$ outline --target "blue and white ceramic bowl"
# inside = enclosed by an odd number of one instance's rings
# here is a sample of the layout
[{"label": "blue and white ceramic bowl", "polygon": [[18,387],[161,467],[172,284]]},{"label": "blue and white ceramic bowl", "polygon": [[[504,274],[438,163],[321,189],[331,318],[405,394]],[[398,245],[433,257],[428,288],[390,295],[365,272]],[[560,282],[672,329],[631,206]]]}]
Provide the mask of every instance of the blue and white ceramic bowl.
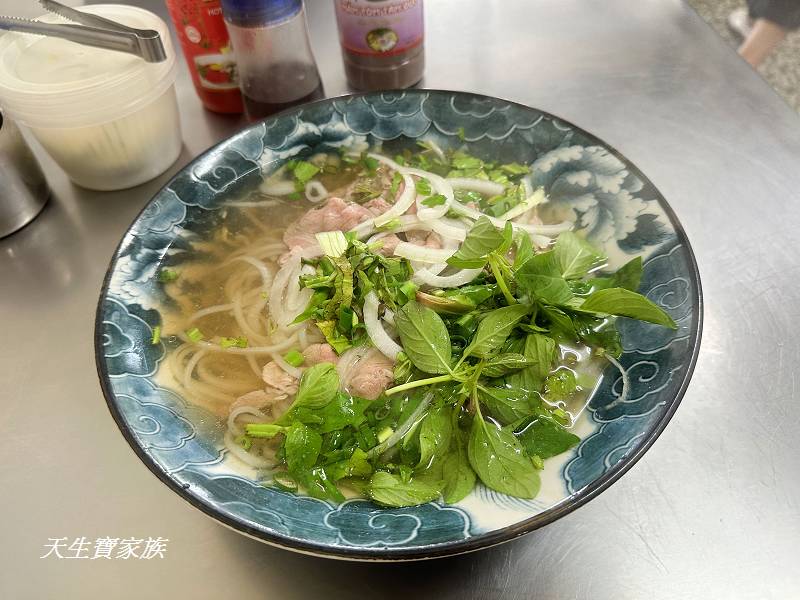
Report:
[{"label": "blue and white ceramic bowl", "polygon": [[[700,283],[691,249],[678,220],[659,192],[630,161],[589,133],[547,113],[496,98],[456,92],[418,90],[339,97],[299,107],[252,126],[205,153],[181,171],[149,203],[129,229],[112,259],[99,301],[96,325],[96,352],[100,381],[110,410],[125,438],[149,469],[189,503],[236,530],[281,547],[331,557],[366,560],[407,560],[452,555],[495,545],[534,530],[579,507],[612,484],[643,455],[665,427],[685,392],[698,352],[702,314]],[[679,325],[677,332],[622,318],[619,323],[625,350],[621,360],[631,374],[632,390],[625,402],[619,400],[621,382],[617,372],[609,367],[581,422],[582,442],[570,452],[548,461],[540,495],[533,501],[510,498],[480,486],[456,506],[437,503],[402,509],[384,509],[362,499],[337,505],[268,488],[243,475],[225,450],[213,417],[159,382],[166,348],[149,343],[163,299],[154,278],[165,256],[192,251],[192,244],[219,225],[225,201],[259,185],[263,177],[299,152],[328,150],[360,138],[390,150],[424,136],[446,147],[466,142],[474,155],[534,164],[534,184],[545,186],[551,202],[596,244],[604,248],[615,267],[638,255],[645,262],[641,291],[667,311]]]}]

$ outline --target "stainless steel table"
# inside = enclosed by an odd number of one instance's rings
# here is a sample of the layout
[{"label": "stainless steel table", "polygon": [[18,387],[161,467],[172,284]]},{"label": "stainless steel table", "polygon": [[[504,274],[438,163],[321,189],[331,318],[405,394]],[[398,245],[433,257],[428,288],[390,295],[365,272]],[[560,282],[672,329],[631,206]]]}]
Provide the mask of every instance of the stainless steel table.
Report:
[{"label": "stainless steel table", "polygon": [[[186,150],[170,172],[142,187],[115,193],[94,193],[74,187],[50,160],[42,159],[55,196],[40,218],[0,246],[0,598],[389,598],[724,598],[800,598],[797,546],[800,539],[800,399],[797,394],[800,326],[800,235],[800,119],[694,13],[678,0],[557,0],[429,0],[426,87],[468,90],[504,97],[554,112],[604,138],[634,161],[664,193],[685,226],[699,261],[706,301],[705,329],[699,363],[683,404],[659,441],[621,481],[584,508],[518,541],[472,555],[416,564],[388,565],[348,564],[303,556],[265,546],[219,526],[169,491],[138,461],[109,416],[97,382],[92,349],[93,313],[102,278],[114,247],[138,211],[179,166],[244,123],[203,112],[182,64],[178,85]],[[166,558],[150,560],[40,560],[49,537],[163,537],[169,539]],[[310,29],[328,95],[346,92],[330,0],[309,0]],[[18,11],[20,2],[4,1],[0,13]],[[164,16],[162,1],[140,2]]]}]

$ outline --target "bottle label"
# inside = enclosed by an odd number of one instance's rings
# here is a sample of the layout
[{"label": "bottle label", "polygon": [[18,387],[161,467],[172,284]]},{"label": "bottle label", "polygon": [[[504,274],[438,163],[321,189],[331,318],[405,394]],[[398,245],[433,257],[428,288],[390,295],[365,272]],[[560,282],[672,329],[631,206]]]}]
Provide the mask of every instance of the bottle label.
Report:
[{"label": "bottle label", "polygon": [[378,56],[387,56],[402,53],[422,43],[424,33],[423,0],[336,0],[336,12],[342,46],[348,51],[359,54]]},{"label": "bottle label", "polygon": [[220,0],[168,0],[168,6],[186,58],[196,82],[203,88],[217,91],[238,89],[238,80],[236,66],[227,30],[224,22]]}]

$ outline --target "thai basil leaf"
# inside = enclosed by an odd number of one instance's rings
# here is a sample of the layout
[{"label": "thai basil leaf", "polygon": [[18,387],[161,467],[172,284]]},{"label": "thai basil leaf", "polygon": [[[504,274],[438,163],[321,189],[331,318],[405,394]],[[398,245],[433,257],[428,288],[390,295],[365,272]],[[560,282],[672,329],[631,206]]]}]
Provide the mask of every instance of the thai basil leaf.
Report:
[{"label": "thai basil leaf", "polygon": [[605,256],[586,241],[586,240],[569,231],[559,234],[553,251],[563,279],[578,279],[584,277],[590,269],[597,266],[606,260]]},{"label": "thai basil leaf", "polygon": [[673,329],[677,329],[677,325],[670,315],[644,296],[623,288],[610,288],[597,291],[588,296],[580,308],[584,311],[610,315],[623,316],[664,326]]},{"label": "thai basil leaf", "polygon": [[505,240],[503,233],[492,224],[487,217],[480,217],[468,233],[465,240],[454,255],[446,260],[449,265],[459,268],[482,268],[488,260],[488,256],[494,251],[501,247]]},{"label": "thai basil leaf", "polygon": [[581,439],[567,430],[560,424],[553,419],[545,415],[533,415],[514,428],[513,433],[529,456],[538,455],[542,460],[565,452],[579,443]]},{"label": "thai basil leaf", "polygon": [[586,286],[590,287],[592,291],[617,287],[637,292],[639,288],[643,270],[641,257],[637,257],[631,260],[609,277],[595,277],[585,282]]},{"label": "thai basil leaf", "polygon": [[305,425],[295,422],[287,429],[284,445],[284,451],[287,465],[290,472],[302,479],[315,465],[322,445],[322,437],[316,432]]},{"label": "thai basil leaf", "polygon": [[611,277],[612,283],[611,287],[617,287],[626,289],[637,293],[639,288],[643,270],[641,257],[636,257],[627,263],[622,267]]},{"label": "thai basil leaf", "polygon": [[426,481],[411,479],[407,482],[403,482],[401,478],[385,471],[376,471],[372,476],[369,486],[369,495],[376,502],[386,506],[399,507],[419,505],[437,499],[441,493],[441,487],[430,483]]},{"label": "thai basil leaf", "polygon": [[309,496],[319,499],[326,500],[332,500],[336,502],[343,502],[345,497],[333,482],[325,467],[315,467],[303,475],[298,476],[299,481],[303,484]]},{"label": "thai basil leaf", "polygon": [[324,362],[313,366],[306,370],[301,377],[298,392],[292,408],[306,407],[312,409],[322,408],[332,401],[338,392],[340,381],[335,366],[331,363]]},{"label": "thai basil leaf", "polygon": [[499,492],[521,498],[533,498],[538,494],[540,487],[540,477],[531,460],[525,453],[521,445],[511,432],[498,428],[494,424],[485,422],[480,415],[476,415],[473,422],[468,447],[468,455],[470,463],[478,476],[486,486]]},{"label": "thai basil leaf", "polygon": [[507,382],[511,387],[532,392],[541,390],[545,379],[549,373],[556,357],[556,344],[554,339],[545,335],[533,333],[525,337],[522,353],[532,364],[524,369],[507,377]]},{"label": "thai basil leaf", "polygon": [[522,232],[518,237],[516,241],[516,247],[515,258],[513,268],[516,271],[526,262],[532,258],[535,254],[530,237],[526,232]]},{"label": "thai basil leaf", "polygon": [[509,424],[531,414],[531,409],[528,397],[529,393],[526,389],[514,388],[506,388],[478,386],[477,391],[479,400],[490,414],[503,424]]},{"label": "thai basil leaf", "polygon": [[475,486],[476,480],[476,475],[470,464],[464,445],[458,440],[457,444],[445,458],[442,471],[444,480],[444,486],[442,493],[444,501],[451,504],[458,502],[464,498],[472,491]]},{"label": "thai basil leaf", "polygon": [[526,367],[536,364],[533,360],[527,358],[523,355],[518,353],[504,353],[491,358],[486,361],[480,375],[490,378],[500,377],[512,372],[517,371]]},{"label": "thai basil leaf", "polygon": [[555,401],[560,401],[565,400],[574,394],[578,387],[577,379],[573,371],[565,367],[561,367],[546,377],[545,384],[545,394],[548,400]]},{"label": "thai basil leaf", "polygon": [[323,434],[350,426],[358,428],[364,420],[364,411],[371,403],[371,401],[363,398],[350,396],[349,394],[338,392],[335,398],[322,408],[315,411],[315,415],[322,419],[321,423],[317,430]]},{"label": "thai basil leaf", "polygon": [[482,358],[486,358],[503,344],[511,332],[521,319],[531,311],[527,305],[515,304],[490,311],[481,321],[469,345],[464,351],[464,356],[476,356]]},{"label": "thai basil leaf", "polygon": [[416,367],[423,372],[433,374],[445,374],[451,371],[452,350],[449,335],[441,317],[432,310],[412,300],[399,309],[395,316],[395,325],[400,336],[404,352]]},{"label": "thai basil leaf", "polygon": [[563,335],[573,340],[578,338],[577,332],[571,318],[563,311],[557,308],[549,306],[541,306],[541,314],[545,316],[550,323],[550,329]]},{"label": "thai basil leaf", "polygon": [[371,475],[373,471],[372,466],[368,460],[367,453],[358,447],[356,447],[349,458],[326,466],[326,470],[331,480],[336,481],[345,477],[367,477]]},{"label": "thai basil leaf", "polygon": [[421,423],[419,434],[419,444],[420,458],[417,466],[424,469],[429,467],[435,458],[446,453],[451,441],[452,431],[452,422],[450,413],[444,406],[430,411]]},{"label": "thai basil leaf", "polygon": [[563,304],[569,301],[573,295],[566,281],[562,276],[554,251],[550,250],[536,255],[525,262],[516,272],[517,283],[537,298],[553,304]]}]

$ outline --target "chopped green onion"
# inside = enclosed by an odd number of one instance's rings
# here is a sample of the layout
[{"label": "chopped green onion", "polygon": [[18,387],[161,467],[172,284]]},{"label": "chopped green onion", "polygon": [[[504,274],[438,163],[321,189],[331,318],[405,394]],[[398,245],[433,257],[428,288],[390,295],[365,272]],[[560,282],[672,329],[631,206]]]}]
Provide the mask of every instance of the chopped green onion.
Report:
[{"label": "chopped green onion", "polygon": [[376,230],[384,232],[385,231],[390,231],[400,226],[402,222],[397,218],[395,218],[375,228]]},{"label": "chopped green onion", "polygon": [[237,347],[242,348],[246,348],[248,345],[248,341],[246,337],[241,336],[233,338],[229,337],[222,337],[220,340],[220,346],[223,348]]},{"label": "chopped green onion", "polygon": [[235,442],[246,450],[250,450],[252,446],[252,440],[244,435],[239,435],[235,440]]},{"label": "chopped green onion", "polygon": [[415,186],[417,193],[424,196],[428,196],[431,195],[432,190],[430,182],[426,178],[422,177],[416,181]]},{"label": "chopped green onion", "polygon": [[294,170],[298,163],[298,159],[292,159],[286,162],[286,169],[292,171]]},{"label": "chopped green onion", "polygon": [[392,428],[387,426],[382,429],[377,435],[377,439],[379,443],[382,443],[391,436],[395,432]]},{"label": "chopped green onion", "polygon": [[398,165],[404,166],[408,163],[402,155],[395,155],[394,160]]},{"label": "chopped green onion", "polygon": [[269,439],[280,433],[284,432],[286,428],[275,424],[270,423],[268,424],[247,424],[245,427],[245,432],[248,437]]},{"label": "chopped green onion", "polygon": [[348,246],[348,242],[343,232],[338,231],[331,231],[316,233],[315,236],[325,255],[331,257],[341,257],[346,251]]},{"label": "chopped green onion", "polygon": [[179,272],[170,269],[164,268],[159,271],[158,277],[158,281],[162,283],[167,283],[175,281],[179,276]]},{"label": "chopped green onion", "polygon": [[303,196],[300,192],[295,191],[287,195],[286,198],[290,200],[295,201],[301,200]]},{"label": "chopped green onion", "polygon": [[299,183],[304,184],[313,178],[316,174],[320,172],[320,168],[306,161],[298,161],[293,170],[294,176]]},{"label": "chopped green onion", "polygon": [[544,462],[542,458],[538,455],[534,454],[531,458],[532,462],[534,466],[537,470],[541,470],[544,469]]},{"label": "chopped green onion", "polygon": [[201,331],[196,327],[193,328],[185,332],[186,336],[193,342],[197,342],[203,339],[203,335]]},{"label": "chopped green onion", "polygon": [[399,187],[403,180],[402,176],[399,172],[395,172],[392,178],[390,189],[390,195],[394,198],[398,191]]},{"label": "chopped green onion", "polygon": [[429,197],[422,201],[422,204],[426,206],[431,207],[437,206],[445,204],[447,200],[445,196],[441,194],[437,194]]},{"label": "chopped green onion", "polygon": [[260,297],[263,299],[268,299],[269,295],[268,292],[264,291],[260,292]]},{"label": "chopped green onion", "polygon": [[507,173],[511,175],[523,175],[529,173],[530,171],[529,167],[515,162],[502,165],[499,168]]},{"label": "chopped green onion", "polygon": [[151,345],[157,345],[160,343],[161,335],[161,325],[156,325],[152,330]]},{"label": "chopped green onion", "polygon": [[379,161],[374,158],[369,156],[365,156],[362,160],[365,167],[370,173],[374,173],[379,165]]},{"label": "chopped green onion", "polygon": [[296,350],[292,350],[284,355],[283,359],[289,364],[294,367],[298,367],[302,365],[305,359],[302,353]]},{"label": "chopped green onion", "polygon": [[463,142],[464,140],[465,142],[465,131],[463,126],[458,128],[457,133],[458,138]]}]

